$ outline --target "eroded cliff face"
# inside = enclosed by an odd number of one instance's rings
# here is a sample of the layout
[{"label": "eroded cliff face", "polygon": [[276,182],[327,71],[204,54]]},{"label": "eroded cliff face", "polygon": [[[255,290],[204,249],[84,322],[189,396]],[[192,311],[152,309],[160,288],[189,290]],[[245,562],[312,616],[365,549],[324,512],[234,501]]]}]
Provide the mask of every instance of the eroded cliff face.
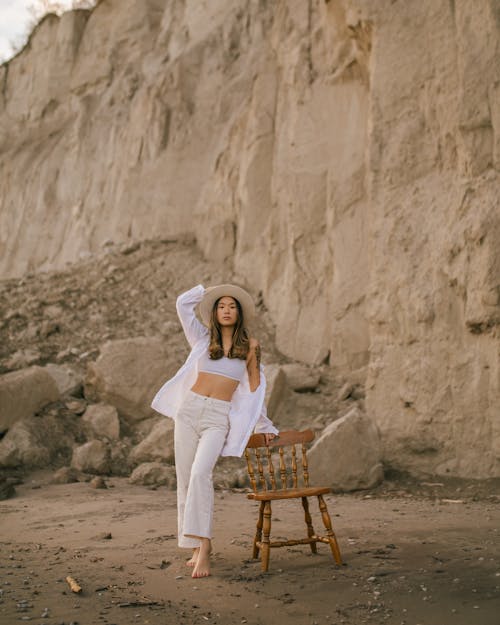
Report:
[{"label": "eroded cliff face", "polygon": [[341,376],[366,382],[366,409],[380,427],[387,463],[410,471],[481,477],[500,475],[500,207],[500,11],[495,0],[427,0],[417,3],[359,0],[257,2],[213,0],[102,0],[93,12],[78,11],[43,20],[19,56],[0,68],[0,274],[4,277],[64,265],[99,251],[105,243],[194,233],[203,252],[262,298],[276,323],[277,347],[289,357],[311,363],[329,362]]}]

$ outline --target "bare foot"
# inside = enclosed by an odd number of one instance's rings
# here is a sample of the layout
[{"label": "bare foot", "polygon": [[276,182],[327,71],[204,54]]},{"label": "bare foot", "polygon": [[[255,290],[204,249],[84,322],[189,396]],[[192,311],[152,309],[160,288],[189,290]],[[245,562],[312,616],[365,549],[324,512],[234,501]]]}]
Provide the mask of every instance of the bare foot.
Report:
[{"label": "bare foot", "polygon": [[211,542],[208,538],[202,538],[197,558],[192,575],[192,578],[197,578],[206,577],[210,575],[210,564]]},{"label": "bare foot", "polygon": [[199,548],[194,548],[193,551],[192,556],[186,563],[186,565],[190,567],[194,567],[196,564],[198,557],[199,552]]}]

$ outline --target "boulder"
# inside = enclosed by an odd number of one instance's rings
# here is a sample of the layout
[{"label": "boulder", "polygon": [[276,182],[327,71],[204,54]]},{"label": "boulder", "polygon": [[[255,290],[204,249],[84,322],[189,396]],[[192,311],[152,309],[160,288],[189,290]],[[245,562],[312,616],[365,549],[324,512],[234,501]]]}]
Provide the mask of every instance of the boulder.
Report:
[{"label": "boulder", "polygon": [[74,442],[74,429],[69,421],[52,416],[31,417],[17,421],[9,430],[0,443],[0,467],[17,467],[21,466],[32,468],[45,466],[59,456],[69,456]]},{"label": "boulder", "polygon": [[121,440],[113,441],[113,443],[110,447],[110,473],[114,475],[123,476],[129,476],[132,466],[129,459],[131,447],[128,439]]},{"label": "boulder", "polygon": [[92,440],[82,445],[77,447],[73,451],[73,455],[71,463],[72,467],[80,471],[93,474],[105,474],[109,472],[110,466],[110,454],[108,446],[104,442],[97,440]]},{"label": "boulder", "polygon": [[150,417],[155,414],[149,405],[159,387],[176,372],[179,363],[173,361],[172,356],[168,354],[165,341],[160,338],[140,337],[138,338],[110,341],[103,346],[97,361],[89,364],[85,384],[85,395],[90,401],[107,403],[116,407],[120,415],[127,421],[132,423]]},{"label": "boulder", "polygon": [[44,368],[54,380],[61,396],[70,395],[74,395],[80,392],[83,386],[83,376],[77,371],[71,367],[66,365],[60,365],[49,363]]},{"label": "boulder", "polygon": [[89,485],[91,488],[98,489],[107,489],[107,485],[103,477],[101,476],[96,476],[89,481]]},{"label": "boulder", "polygon": [[130,457],[130,461],[135,464],[147,462],[163,461],[168,463],[173,462],[174,456],[174,422],[170,419],[161,419],[153,428],[150,433],[143,441],[133,448]]},{"label": "boulder", "polygon": [[288,385],[291,389],[297,392],[313,392],[319,385],[321,376],[311,368],[297,363],[289,363],[281,366],[282,369],[285,374]]},{"label": "boulder", "polygon": [[176,487],[176,478],[175,467],[163,464],[159,462],[150,462],[140,464],[133,472],[128,480],[133,484],[152,485],[166,485],[173,489]]},{"label": "boulder", "polygon": [[335,491],[349,491],[373,487],[383,479],[383,470],[381,462],[381,447],[378,429],[372,420],[356,406],[344,416],[328,425],[308,453],[311,484],[331,486]]},{"label": "boulder", "polygon": [[272,419],[277,411],[280,404],[284,398],[287,385],[286,384],[286,377],[281,366],[278,364],[270,364],[265,366],[266,388],[265,401],[270,418]]},{"label": "boulder", "polygon": [[13,497],[16,495],[15,487],[8,479],[0,476],[0,501]]},{"label": "boulder", "polygon": [[120,436],[120,425],[117,411],[115,407],[104,403],[99,403],[88,406],[82,418],[86,422],[88,423],[92,431],[97,438],[103,438],[111,440],[117,440]]},{"label": "boulder", "polygon": [[55,471],[51,479],[51,483],[56,484],[62,484],[75,483],[80,481],[80,473],[74,467],[64,466]]},{"label": "boulder", "polygon": [[134,424],[132,429],[131,436],[135,444],[137,444],[146,438],[157,424],[165,419],[163,415],[155,414],[157,415]]},{"label": "boulder", "polygon": [[0,376],[0,432],[8,430],[13,424],[22,419],[32,416],[48,403],[55,401],[59,398],[59,391],[53,378],[42,367],[34,366],[29,368],[8,373]]}]

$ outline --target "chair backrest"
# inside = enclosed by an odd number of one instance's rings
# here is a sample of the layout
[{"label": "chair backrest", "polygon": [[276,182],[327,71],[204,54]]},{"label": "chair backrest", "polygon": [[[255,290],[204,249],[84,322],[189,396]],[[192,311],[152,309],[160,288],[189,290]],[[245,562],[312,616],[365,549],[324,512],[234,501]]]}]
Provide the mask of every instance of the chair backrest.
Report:
[{"label": "chair backrest", "polygon": [[[253,434],[250,438],[245,451],[245,456],[247,463],[247,468],[253,492],[272,490],[298,488],[300,476],[305,487],[309,486],[309,479],[306,444],[311,442],[315,436],[313,430],[296,431],[283,431],[266,446],[264,434]],[[297,460],[297,443],[301,446],[300,450],[299,463]],[[277,458],[276,470],[273,458],[273,452]]]}]

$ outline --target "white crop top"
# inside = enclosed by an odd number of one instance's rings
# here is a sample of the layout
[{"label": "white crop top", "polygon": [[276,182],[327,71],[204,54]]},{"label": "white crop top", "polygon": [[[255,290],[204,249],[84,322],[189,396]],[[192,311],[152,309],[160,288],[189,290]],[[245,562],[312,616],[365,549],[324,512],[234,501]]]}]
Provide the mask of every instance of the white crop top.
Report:
[{"label": "white crop top", "polygon": [[244,375],[246,368],[246,361],[238,358],[229,358],[225,356],[219,359],[210,359],[208,350],[200,357],[198,371],[216,374],[235,380],[241,381]]}]

